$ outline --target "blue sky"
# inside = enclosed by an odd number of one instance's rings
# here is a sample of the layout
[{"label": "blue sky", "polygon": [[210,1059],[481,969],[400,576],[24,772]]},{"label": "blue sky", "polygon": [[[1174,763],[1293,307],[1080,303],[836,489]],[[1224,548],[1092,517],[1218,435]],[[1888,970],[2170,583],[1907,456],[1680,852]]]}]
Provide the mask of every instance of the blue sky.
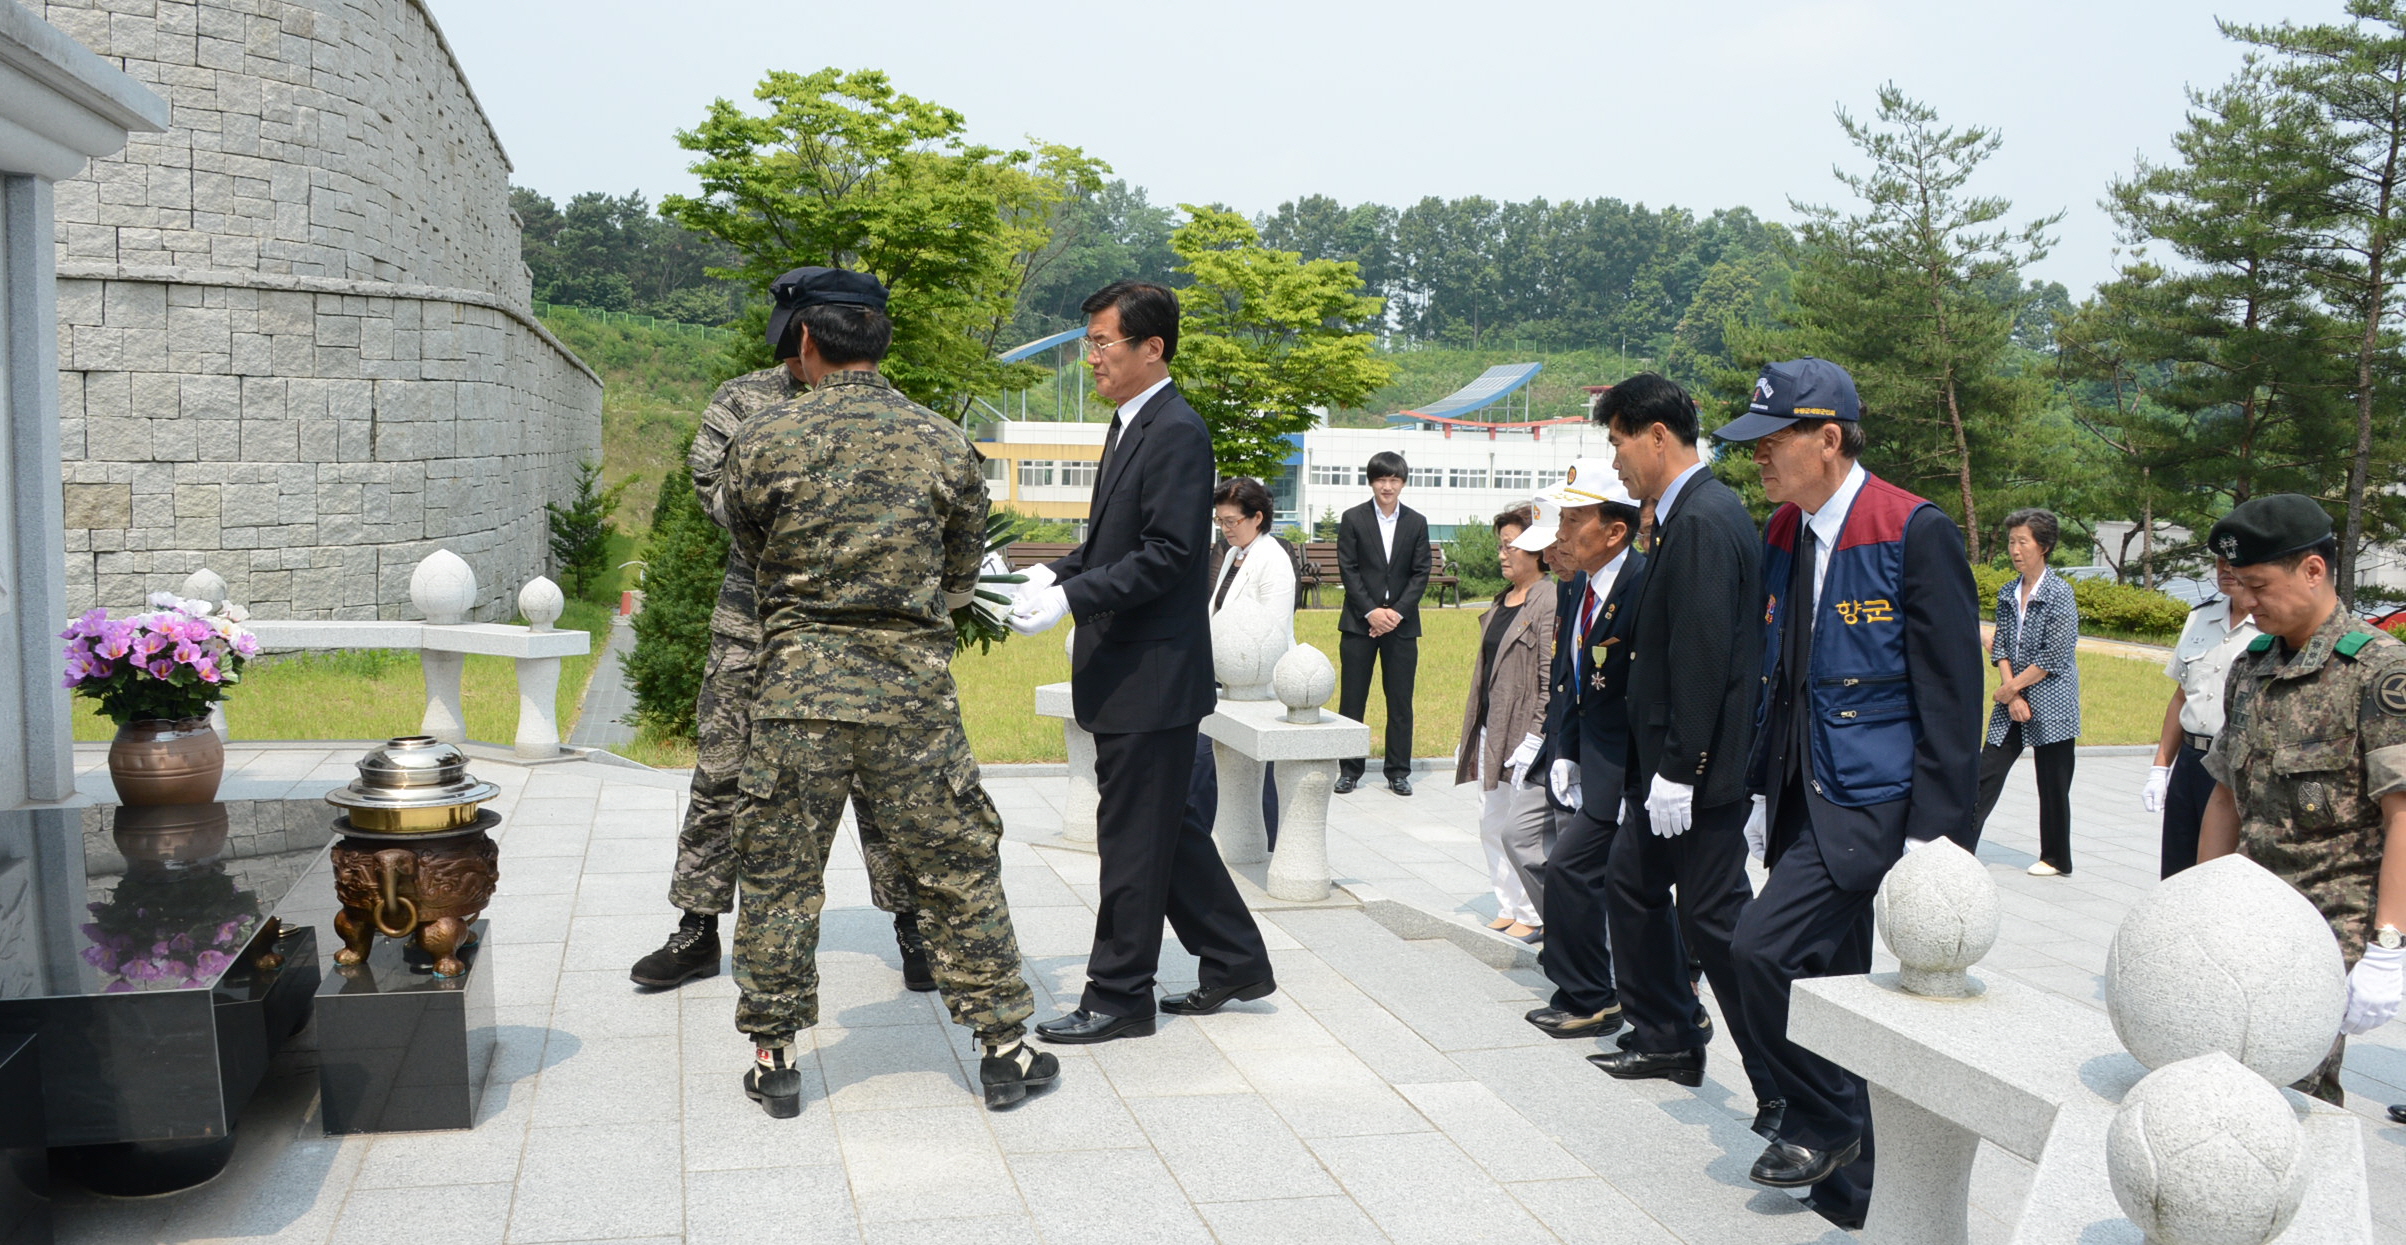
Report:
[{"label": "blue sky", "polygon": [[1425,195],[1563,199],[1604,196],[1704,210],[1744,204],[1773,219],[1793,220],[1788,200],[1842,201],[1830,167],[1853,159],[1831,109],[1870,114],[1878,84],[1891,79],[1955,124],[1997,127],[2005,145],[1972,189],[2013,199],[2016,220],[2068,209],[2054,254],[2033,271],[2082,292],[2111,273],[2117,240],[2096,199],[2142,153],[2162,158],[2185,110],[2184,88],[2226,81],[2242,58],[2212,22],[2335,21],[2340,4],[2236,0],[2211,7],[2161,0],[2035,0],[2009,7],[1944,0],[1759,0],[1735,3],[1279,3],[1011,5],[890,0],[856,4],[630,0],[428,0],[512,157],[518,182],[559,198],[583,190],[692,190],[673,132],[696,123],[713,97],[745,100],[765,69],[884,68],[902,90],[963,111],[976,139],[1006,145],[1026,135],[1082,146],[1163,203],[1221,200],[1252,213],[1307,192],[1405,205]]}]

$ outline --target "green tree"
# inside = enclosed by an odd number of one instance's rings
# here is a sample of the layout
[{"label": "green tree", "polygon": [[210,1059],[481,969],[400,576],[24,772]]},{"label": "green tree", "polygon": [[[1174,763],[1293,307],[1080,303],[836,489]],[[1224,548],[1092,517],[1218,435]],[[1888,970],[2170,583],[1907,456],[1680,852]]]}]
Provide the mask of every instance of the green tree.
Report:
[{"label": "green tree", "polygon": [[[800,265],[823,264],[871,272],[889,289],[895,340],[882,369],[910,398],[959,417],[972,394],[1023,386],[1036,369],[998,364],[992,358],[1032,276],[1050,254],[1055,209],[1071,195],[1095,191],[1107,167],[1071,147],[1046,144],[1008,151],[965,142],[963,114],[898,92],[883,72],[829,69],[806,75],[772,70],[754,92],[767,115],[753,116],[725,99],[714,101],[702,125],[677,135],[678,144],[700,156],[690,168],[701,180],[701,196],[667,195],[661,214],[732,246],[741,262],[714,272],[764,293],[777,274]],[[765,306],[747,317],[743,353],[729,364],[766,366]]]},{"label": "green tree", "polygon": [[1296,253],[1264,247],[1252,223],[1230,210],[1185,206],[1191,217],[1171,238],[1190,286],[1183,290],[1179,348],[1171,369],[1182,392],[1211,429],[1219,472],[1224,476],[1273,477],[1293,449],[1284,437],[1310,429],[1317,420],[1312,407],[1336,408],[1356,404],[1388,379],[1392,369],[1376,352],[1374,335],[1364,327],[1376,323],[1383,307],[1379,298],[1363,295],[1357,266],[1350,261],[1302,260]]},{"label": "green tree", "polygon": [[[671,736],[690,738],[695,734],[695,705],[706,670],[711,618],[724,576],[729,538],[703,511],[687,474],[674,466],[665,473],[645,547],[644,606],[632,621],[635,643],[625,662],[626,677],[635,702],[635,716],[644,724]],[[693,437],[688,434],[674,462],[683,463]]]},{"label": "green tree", "polygon": [[1811,354],[1839,361],[1850,369],[1878,430],[1867,458],[1883,473],[1943,498],[1964,528],[1968,557],[1979,562],[1984,545],[1980,499],[2015,480],[2016,432],[2044,399],[2039,378],[2007,367],[2016,307],[1998,302],[1986,288],[2044,255],[2060,212],[2016,229],[1991,228],[2011,210],[2007,199],[1965,195],[1964,186],[2002,141],[1993,130],[1943,128],[1935,111],[1890,84],[1880,88],[1875,124],[1860,123],[1841,108],[1836,116],[1849,141],[1872,163],[1869,172],[1836,174],[1864,207],[1850,216],[1826,205],[1792,204],[1805,218],[1786,331],[1739,333],[1734,352],[1747,372],[1767,359]]},{"label": "green tree", "polygon": [[545,502],[549,529],[549,548],[556,571],[569,581],[571,596],[585,599],[592,588],[608,574],[609,521],[628,482],[624,481],[604,489],[599,483],[602,469],[598,462],[580,462],[573,499],[567,507]]},{"label": "green tree", "polygon": [[2390,390],[2397,289],[2406,279],[2406,257],[2398,253],[2406,237],[2406,4],[2398,0],[2348,0],[2346,24],[2255,26],[2222,23],[2226,35],[2269,53],[2268,78],[2317,109],[2323,121],[2313,161],[2332,171],[2326,212],[2308,250],[2308,268],[2324,299],[2354,327],[2352,386],[2356,418],[2350,441],[2337,585],[2343,599],[2352,599],[2359,555],[2368,535],[2368,488],[2385,496],[2393,509],[2399,473],[2389,455],[2374,480],[2377,413],[2397,400]]}]

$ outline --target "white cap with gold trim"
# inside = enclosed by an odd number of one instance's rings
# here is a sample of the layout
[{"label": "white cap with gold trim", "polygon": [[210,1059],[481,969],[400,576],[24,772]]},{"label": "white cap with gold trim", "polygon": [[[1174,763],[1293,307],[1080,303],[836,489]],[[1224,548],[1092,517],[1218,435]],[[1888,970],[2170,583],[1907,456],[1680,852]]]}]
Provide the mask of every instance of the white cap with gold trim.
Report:
[{"label": "white cap with gold trim", "polygon": [[1610,502],[1636,509],[1639,503],[1627,492],[1609,459],[1588,457],[1576,460],[1569,467],[1561,484],[1537,494],[1539,500],[1565,509]]},{"label": "white cap with gold trim", "polygon": [[1533,553],[1542,553],[1558,541],[1561,506],[1541,497],[1535,502],[1536,520],[1509,543],[1510,547]]}]

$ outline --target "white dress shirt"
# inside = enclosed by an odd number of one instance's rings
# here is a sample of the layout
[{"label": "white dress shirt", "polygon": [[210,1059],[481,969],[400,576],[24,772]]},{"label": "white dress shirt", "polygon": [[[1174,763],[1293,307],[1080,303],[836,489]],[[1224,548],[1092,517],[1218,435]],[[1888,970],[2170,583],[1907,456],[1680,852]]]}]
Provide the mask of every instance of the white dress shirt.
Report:
[{"label": "white dress shirt", "polygon": [[1707,464],[1701,460],[1679,474],[1665,489],[1656,506],[1656,523],[1658,527],[1667,519],[1679,495],[1694,477],[1707,469]]},{"label": "white dress shirt", "polygon": [[1401,508],[1399,498],[1393,512],[1382,510],[1374,499],[1373,510],[1378,526],[1386,561],[1391,564],[1393,560],[1394,550],[1393,546]]},{"label": "white dress shirt", "polygon": [[1858,463],[1853,465],[1838,488],[1817,512],[1807,512],[1803,520],[1810,528],[1816,543],[1812,600],[1804,603],[1808,630],[1813,626],[1814,606],[1818,601],[1826,578],[1830,552],[1835,549],[1842,533],[1846,518],[1867,477],[1866,471]]},{"label": "white dress shirt", "polygon": [[1131,420],[1158,391],[1171,383],[1171,379],[1165,376],[1116,408],[1111,425],[1111,431],[1107,433],[1106,445],[1111,436],[1123,430],[1127,421]]}]

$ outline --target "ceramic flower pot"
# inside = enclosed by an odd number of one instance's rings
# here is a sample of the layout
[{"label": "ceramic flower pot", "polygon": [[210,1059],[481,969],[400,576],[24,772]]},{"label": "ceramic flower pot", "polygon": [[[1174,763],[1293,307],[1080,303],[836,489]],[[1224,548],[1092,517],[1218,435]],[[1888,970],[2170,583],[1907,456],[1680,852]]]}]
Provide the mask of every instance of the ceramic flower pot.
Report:
[{"label": "ceramic flower pot", "polygon": [[224,746],[204,716],[175,721],[141,719],[121,727],[109,750],[109,769],[122,805],[206,804],[214,800],[224,767]]},{"label": "ceramic flower pot", "polygon": [[127,863],[128,877],[169,878],[197,873],[224,853],[230,830],[230,815],[224,803],[211,802],[199,804],[153,805],[128,805],[116,811],[111,829],[113,839]]}]

